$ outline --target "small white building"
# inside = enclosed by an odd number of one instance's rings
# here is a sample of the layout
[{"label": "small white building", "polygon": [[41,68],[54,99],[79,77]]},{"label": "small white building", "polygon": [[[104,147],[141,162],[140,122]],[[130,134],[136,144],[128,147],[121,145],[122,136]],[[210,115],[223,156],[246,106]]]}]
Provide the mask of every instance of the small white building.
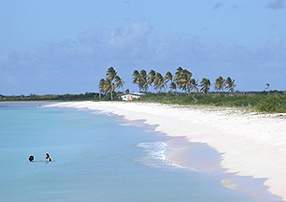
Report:
[{"label": "small white building", "polygon": [[121,99],[124,101],[131,101],[140,99],[143,94],[141,93],[128,93],[130,94],[125,94],[121,96]]}]

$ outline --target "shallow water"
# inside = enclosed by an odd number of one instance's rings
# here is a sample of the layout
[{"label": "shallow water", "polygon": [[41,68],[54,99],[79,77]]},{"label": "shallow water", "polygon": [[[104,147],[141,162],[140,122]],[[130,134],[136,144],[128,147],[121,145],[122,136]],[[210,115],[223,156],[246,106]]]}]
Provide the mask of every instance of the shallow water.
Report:
[{"label": "shallow water", "polygon": [[[120,120],[113,117],[91,112],[52,108],[41,108],[38,103],[26,104],[2,104],[0,106],[0,188],[0,202],[67,202],[71,201],[84,202],[185,202],[193,201],[198,202],[253,202],[262,200],[241,192],[225,188],[215,175],[183,169],[167,160],[164,154],[169,140],[166,136],[156,134],[150,130],[124,123]],[[49,152],[54,161],[50,163],[43,162],[45,152]],[[36,162],[30,164],[27,159],[32,154],[36,156]]]}]

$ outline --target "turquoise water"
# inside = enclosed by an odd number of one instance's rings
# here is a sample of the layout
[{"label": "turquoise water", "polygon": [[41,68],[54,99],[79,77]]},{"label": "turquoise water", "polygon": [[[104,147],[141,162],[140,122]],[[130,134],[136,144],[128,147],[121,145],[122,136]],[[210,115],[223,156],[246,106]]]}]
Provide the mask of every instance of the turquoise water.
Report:
[{"label": "turquoise water", "polygon": [[[168,138],[136,126],[124,125],[122,120],[109,116],[83,111],[52,108],[43,108],[36,104],[0,104],[0,198],[0,202],[136,202],[253,202],[257,200],[239,192],[224,188],[216,177],[201,173],[187,171],[171,165],[163,160],[161,151],[165,145],[164,141]],[[45,152],[49,152],[55,161],[48,163],[43,161]],[[36,162],[30,164],[27,159],[30,154],[36,155]]]}]

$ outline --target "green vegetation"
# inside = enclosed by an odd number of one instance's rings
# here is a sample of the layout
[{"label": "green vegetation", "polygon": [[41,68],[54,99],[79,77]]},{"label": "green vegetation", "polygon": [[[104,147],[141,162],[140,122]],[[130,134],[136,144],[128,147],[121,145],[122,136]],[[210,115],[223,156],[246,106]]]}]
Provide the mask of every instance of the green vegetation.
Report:
[{"label": "green vegetation", "polygon": [[237,93],[233,94],[227,93],[212,93],[206,94],[194,93],[190,95],[185,94],[181,93],[159,93],[161,94],[148,93],[139,101],[144,102],[152,102],[166,104],[191,105],[207,105],[211,106],[234,107],[242,107],[251,110],[261,112],[269,112],[286,113],[286,94],[282,92],[274,92],[270,93],[262,92],[257,92],[255,93]]},{"label": "green vegetation", "polygon": [[[209,78],[204,78],[200,81],[195,79],[191,71],[185,68],[179,67],[174,74],[168,71],[163,78],[161,73],[152,70],[148,73],[144,70],[135,70],[133,73],[133,83],[137,85],[140,91],[147,94],[141,98],[141,102],[155,102],[167,104],[192,105],[204,105],[230,107],[243,107],[250,110],[261,112],[277,112],[286,113],[286,94],[282,92],[266,92],[271,85],[267,82],[265,91],[261,92],[245,93],[235,92],[236,82],[230,77],[225,78],[220,76],[216,79],[213,85],[216,92],[210,92],[212,84]],[[152,88],[157,92],[158,93],[152,93]]]},{"label": "green vegetation", "polygon": [[285,93],[284,95],[275,94],[273,95],[268,95],[259,101],[255,107],[256,110],[262,112],[275,112],[286,113],[286,97]]},{"label": "green vegetation", "polygon": [[0,95],[0,101],[42,101],[78,101],[95,100],[99,100],[99,94],[97,93],[86,93],[82,94],[73,94],[55,95],[30,95],[26,96],[22,95],[18,96],[6,96]]}]

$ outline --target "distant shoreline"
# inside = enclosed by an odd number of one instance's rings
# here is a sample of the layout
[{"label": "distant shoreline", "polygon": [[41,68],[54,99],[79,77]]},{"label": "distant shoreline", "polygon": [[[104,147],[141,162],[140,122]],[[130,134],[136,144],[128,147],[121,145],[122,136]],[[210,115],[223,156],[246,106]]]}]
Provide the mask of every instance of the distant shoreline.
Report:
[{"label": "distant shoreline", "polygon": [[[130,121],[145,120],[145,124],[156,125],[155,130],[166,134],[172,137],[184,136],[191,142],[197,142],[206,143],[221,153],[223,158],[221,166],[231,173],[236,173],[241,176],[253,176],[257,178],[265,179],[265,184],[273,194],[280,196],[286,201],[285,181],[286,171],[286,138],[285,134],[286,128],[286,119],[282,118],[275,118],[264,115],[255,115],[238,111],[234,111],[231,109],[219,110],[214,108],[202,107],[197,108],[187,107],[178,107],[171,105],[167,105],[147,103],[102,102],[62,102],[64,103],[51,104],[47,106],[54,107],[63,107],[79,109],[85,109],[101,111],[105,113],[110,113],[121,116]],[[270,164],[267,160],[271,160]]]},{"label": "distant shoreline", "polygon": [[[193,106],[216,107],[229,107],[234,109],[238,109],[255,112],[262,113],[286,113],[286,92],[282,91],[274,91],[268,92],[262,91],[264,92],[247,92],[225,93],[212,92],[207,94],[197,93],[191,93],[189,94],[172,92],[166,93],[146,93],[141,96],[138,102],[147,103],[153,103],[168,104],[184,106]],[[56,102],[79,101],[109,101],[110,97],[108,95],[104,95],[96,93],[85,93],[83,94],[74,94],[52,95],[41,95],[19,96],[0,96],[0,102],[32,102],[30,101],[39,102]],[[114,101],[121,101],[121,97],[125,93],[118,93],[114,95]]]}]

